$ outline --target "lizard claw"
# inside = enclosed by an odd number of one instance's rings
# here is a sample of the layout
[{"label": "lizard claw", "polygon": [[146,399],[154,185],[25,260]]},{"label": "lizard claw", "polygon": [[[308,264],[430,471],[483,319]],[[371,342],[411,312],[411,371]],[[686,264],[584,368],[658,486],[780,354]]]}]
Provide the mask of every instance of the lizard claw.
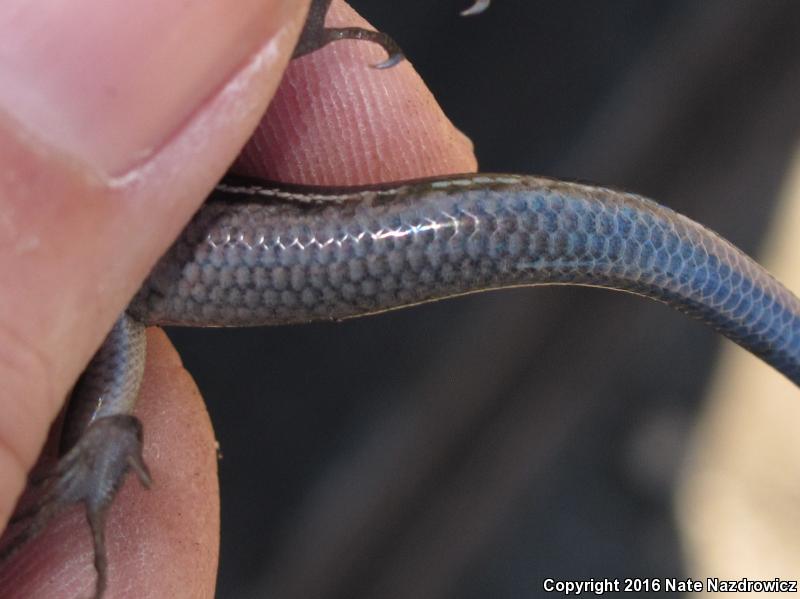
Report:
[{"label": "lizard claw", "polygon": [[377,69],[384,69],[389,68],[399,63],[404,59],[404,55],[398,44],[389,36],[382,32],[374,31],[356,27],[347,27],[343,28],[327,28],[323,30],[320,39],[321,47],[329,43],[345,39],[367,41],[380,45],[386,51],[388,56],[386,60],[370,66]]},{"label": "lizard claw", "polygon": [[[303,31],[293,54],[293,59],[315,51],[332,42],[346,39],[368,41],[380,45],[387,53],[387,59],[371,66],[377,69],[387,69],[393,67],[404,59],[404,55],[398,44],[387,34],[358,27],[328,28],[323,25],[331,0],[316,0],[312,5]],[[473,5],[461,12],[461,16],[469,16],[479,14],[489,7],[491,0],[475,0]]]},{"label": "lizard claw", "polygon": [[484,11],[490,6],[491,0],[475,0],[474,4],[470,7],[466,9],[461,12],[461,16],[469,16],[476,15]]},{"label": "lizard claw", "polygon": [[[297,58],[316,51],[332,42],[346,39],[357,40],[364,40],[378,44],[387,52],[388,58],[380,63],[374,64],[372,68],[383,69],[390,68],[403,60],[404,56],[398,44],[389,36],[384,33],[368,30],[358,27],[331,28],[325,27],[325,18],[332,0],[314,0],[311,5],[305,25],[292,57]],[[481,3],[486,0],[477,0]]]},{"label": "lizard claw", "polygon": [[295,58],[314,51],[332,42],[343,40],[357,40],[368,41],[379,45],[388,53],[388,58],[382,62],[372,65],[373,68],[382,69],[390,68],[403,60],[404,56],[399,46],[391,37],[384,33],[356,27],[345,27],[341,28],[325,28],[317,32],[317,37],[307,42],[301,49],[299,45],[293,57]]},{"label": "lizard claw", "polygon": [[40,481],[40,496],[31,507],[15,517],[14,522],[28,521],[23,528],[0,552],[0,562],[8,559],[28,542],[40,534],[51,519],[73,503],[83,502],[93,539],[97,577],[94,599],[100,599],[105,591],[107,580],[107,563],[105,543],[105,523],[108,510],[129,469],[134,471],[144,487],[149,488],[152,479],[142,456],[142,425],[138,419],[129,415],[113,415],[98,419],[89,425],[76,444],[60,458],[54,469]]}]

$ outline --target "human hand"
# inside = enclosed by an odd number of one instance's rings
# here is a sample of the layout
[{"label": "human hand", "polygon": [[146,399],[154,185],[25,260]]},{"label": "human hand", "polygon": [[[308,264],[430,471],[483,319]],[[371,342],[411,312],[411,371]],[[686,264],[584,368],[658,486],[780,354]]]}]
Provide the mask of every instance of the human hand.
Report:
[{"label": "human hand", "polygon": [[[15,282],[0,294],[0,378],[4,382],[0,437],[1,516],[7,519],[67,391],[149,269],[225,169],[254,126],[276,86],[302,22],[304,8],[291,1],[268,1],[211,2],[199,8],[181,3],[139,3],[134,16],[126,3],[91,2],[76,8],[42,7],[20,0],[4,24],[8,33],[0,47],[3,87],[0,91],[0,227],[5,233],[0,251],[0,269],[4,280]],[[239,161],[239,170],[290,182],[351,184],[474,169],[469,143],[455,131],[407,65],[380,74],[369,67],[381,50],[351,41],[295,62],[281,93]],[[127,483],[112,509],[107,528],[110,566],[109,597],[213,596],[218,544],[218,497],[214,440],[200,396],[162,332],[149,331],[148,363],[137,413],[145,425],[145,455],[155,482],[149,493]],[[0,573],[0,597],[77,597],[93,589],[92,549],[83,515],[73,510],[5,566]],[[332,16],[352,22],[352,14],[338,6]]]}]

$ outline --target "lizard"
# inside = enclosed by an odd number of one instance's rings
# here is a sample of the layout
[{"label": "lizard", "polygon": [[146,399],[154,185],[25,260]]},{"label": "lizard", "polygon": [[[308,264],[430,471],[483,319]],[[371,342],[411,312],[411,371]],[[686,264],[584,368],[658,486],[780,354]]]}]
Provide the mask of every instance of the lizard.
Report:
[{"label": "lizard", "polygon": [[[558,284],[601,286],[657,299],[704,322],[775,367],[795,383],[800,385],[800,300],[745,254],[710,230],[642,196],[607,188],[534,176],[484,173],[451,176],[360,187],[335,188],[288,185],[233,175],[226,176],[155,267],[90,362],[73,391],[62,440],[63,456],[44,482],[39,499],[24,516],[28,525],[0,553],[4,560],[41,531],[55,514],[73,503],[83,502],[93,537],[97,578],[94,599],[101,599],[108,585],[104,519],[120,485],[130,470],[148,487],[152,480],[142,456],[143,427],[133,413],[143,372],[146,325],[211,326],[257,326],[352,318],[463,294],[512,286]],[[313,0],[292,58],[304,56],[340,39],[364,40],[382,46],[388,57],[375,68],[391,68],[404,58],[399,46],[385,33],[358,28],[327,28],[324,21],[332,0]],[[478,0],[462,14],[475,14],[489,7],[489,0]]]}]

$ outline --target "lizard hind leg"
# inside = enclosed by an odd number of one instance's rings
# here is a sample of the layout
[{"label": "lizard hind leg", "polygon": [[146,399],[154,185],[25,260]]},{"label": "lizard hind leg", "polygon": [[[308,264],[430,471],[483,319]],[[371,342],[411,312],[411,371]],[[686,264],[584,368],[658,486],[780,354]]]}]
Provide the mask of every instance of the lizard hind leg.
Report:
[{"label": "lizard hind leg", "polygon": [[83,502],[93,539],[97,578],[94,599],[100,599],[105,591],[107,576],[107,565],[104,530],[107,513],[128,471],[133,470],[144,487],[149,487],[151,483],[150,475],[142,456],[142,424],[135,416],[118,414],[100,418],[91,423],[76,444],[58,461],[53,470],[41,484],[40,495],[29,509],[14,518],[23,527],[0,552],[0,562],[10,558],[26,544],[40,534],[54,517],[73,504]]},{"label": "lizard hind leg", "polygon": [[36,494],[32,506],[14,518],[22,529],[0,551],[0,561],[8,558],[41,533],[55,516],[73,504],[83,503],[94,544],[97,581],[94,599],[102,597],[106,584],[107,576],[104,528],[107,513],[128,471],[133,470],[145,488],[150,486],[150,475],[142,455],[142,423],[131,413],[135,405],[144,369],[146,342],[144,325],[124,313],[117,321],[76,385],[71,398],[62,436],[62,454],[52,470],[32,485]]}]

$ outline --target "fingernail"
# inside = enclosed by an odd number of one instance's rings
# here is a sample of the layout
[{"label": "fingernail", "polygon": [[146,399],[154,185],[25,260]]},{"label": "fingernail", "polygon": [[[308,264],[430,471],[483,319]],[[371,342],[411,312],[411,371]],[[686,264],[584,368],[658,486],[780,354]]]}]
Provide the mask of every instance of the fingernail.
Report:
[{"label": "fingernail", "polygon": [[200,106],[287,22],[298,0],[206,0],[198,3],[181,0],[3,0],[0,23],[0,107],[35,137],[90,164],[106,175],[120,175],[144,161],[172,137]]}]

